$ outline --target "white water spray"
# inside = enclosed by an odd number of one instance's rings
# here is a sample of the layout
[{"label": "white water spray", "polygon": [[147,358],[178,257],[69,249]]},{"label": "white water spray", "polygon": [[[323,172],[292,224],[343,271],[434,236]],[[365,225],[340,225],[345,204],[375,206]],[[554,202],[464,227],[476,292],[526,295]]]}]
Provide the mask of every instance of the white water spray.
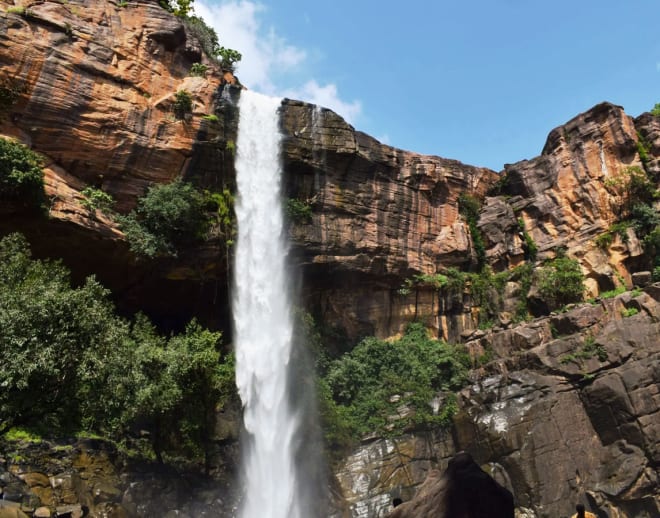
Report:
[{"label": "white water spray", "polygon": [[235,298],[233,303],[236,355],[236,380],[244,408],[244,425],[249,436],[244,447],[245,500],[242,509],[242,518],[303,518],[297,496],[293,441],[300,422],[290,407],[287,389],[287,374],[292,345],[293,326],[285,260],[287,249],[284,237],[280,182],[281,175],[279,114],[280,100],[243,90],[239,103],[240,115],[238,131],[236,167],[238,196],[236,206],[238,233],[234,272]]}]

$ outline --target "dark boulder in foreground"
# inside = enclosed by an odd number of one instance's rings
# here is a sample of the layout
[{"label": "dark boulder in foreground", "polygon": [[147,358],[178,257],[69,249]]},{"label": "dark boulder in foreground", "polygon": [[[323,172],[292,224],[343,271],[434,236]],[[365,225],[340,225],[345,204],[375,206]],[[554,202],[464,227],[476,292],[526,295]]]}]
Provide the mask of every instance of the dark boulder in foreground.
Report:
[{"label": "dark boulder in foreground", "polygon": [[452,459],[444,473],[432,471],[413,500],[399,505],[388,517],[390,518],[514,518],[514,504],[512,494],[498,483],[479,466],[468,453],[460,452]]}]

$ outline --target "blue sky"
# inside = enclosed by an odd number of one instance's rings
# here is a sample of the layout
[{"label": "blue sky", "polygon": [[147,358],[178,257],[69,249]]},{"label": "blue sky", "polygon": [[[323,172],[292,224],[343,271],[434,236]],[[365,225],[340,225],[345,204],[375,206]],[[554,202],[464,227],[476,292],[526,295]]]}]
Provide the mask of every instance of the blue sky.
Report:
[{"label": "blue sky", "polygon": [[195,11],[217,30],[222,45],[244,53],[236,74],[247,87],[271,95],[292,97],[320,104],[338,112],[357,128],[393,146],[501,170],[503,165],[539,155],[550,130],[604,100],[622,105],[634,117],[660,103],[660,2],[656,0],[553,0],[467,0],[463,2],[440,0],[330,0],[195,0]]}]

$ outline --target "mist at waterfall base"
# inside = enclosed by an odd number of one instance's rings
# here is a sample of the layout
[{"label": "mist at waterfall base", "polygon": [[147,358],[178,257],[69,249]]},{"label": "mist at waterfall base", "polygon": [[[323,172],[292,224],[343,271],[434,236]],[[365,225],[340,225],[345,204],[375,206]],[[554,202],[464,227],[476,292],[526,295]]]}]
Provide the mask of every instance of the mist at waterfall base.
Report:
[{"label": "mist at waterfall base", "polygon": [[319,474],[323,473],[314,408],[313,382],[303,372],[312,372],[305,363],[304,345],[298,337],[292,308],[293,292],[287,262],[288,248],[282,198],[281,136],[279,114],[282,100],[243,90],[239,102],[239,119],[236,162],[237,190],[236,212],[238,232],[234,264],[233,316],[235,329],[236,381],[244,409],[244,432],[242,442],[244,496],[240,516],[244,518],[308,518],[318,515],[323,501]]}]

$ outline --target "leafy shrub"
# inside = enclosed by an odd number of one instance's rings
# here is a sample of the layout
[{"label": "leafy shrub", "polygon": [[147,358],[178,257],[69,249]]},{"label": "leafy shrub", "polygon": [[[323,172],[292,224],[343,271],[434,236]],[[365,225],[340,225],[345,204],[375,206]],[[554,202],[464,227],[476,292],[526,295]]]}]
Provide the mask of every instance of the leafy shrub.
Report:
[{"label": "leafy shrub", "polygon": [[184,18],[188,16],[192,9],[192,5],[194,2],[194,0],[159,0],[159,5],[170,12],[179,17]]},{"label": "leafy shrub", "polygon": [[606,291],[599,294],[600,299],[608,299],[613,298],[625,292],[627,288],[623,285],[618,285],[615,289]]},{"label": "leafy shrub", "polygon": [[208,66],[201,63],[194,63],[191,67],[189,72],[191,76],[196,76],[203,77],[207,71],[208,70]]},{"label": "leafy shrub", "polygon": [[639,313],[639,310],[635,307],[630,307],[632,308],[627,308],[622,310],[621,313],[624,318],[630,317],[635,315]]},{"label": "leafy shrub", "polygon": [[39,156],[24,145],[10,139],[0,138],[0,199],[8,199],[14,201],[22,201],[25,205],[34,206],[40,206],[45,201],[42,161]]},{"label": "leafy shrub", "polygon": [[584,289],[584,275],[581,270],[580,264],[576,260],[561,256],[551,261],[545,266],[538,271],[539,285],[539,291],[546,302],[551,308],[557,308],[572,302],[577,302],[582,300]]},{"label": "leafy shrub", "polygon": [[192,97],[190,93],[186,90],[178,90],[175,95],[175,100],[173,106],[173,111],[176,118],[180,119],[184,119],[186,115],[192,113]]},{"label": "leafy shrub", "polygon": [[518,223],[521,234],[522,233],[524,244],[524,249],[527,260],[531,261],[535,261],[538,253],[538,248],[536,244],[531,236],[526,230],[523,218],[519,218]]},{"label": "leafy shrub", "polygon": [[468,223],[477,261],[477,269],[481,270],[485,264],[486,260],[486,255],[485,244],[481,232],[477,227],[481,207],[481,203],[478,199],[471,195],[466,193],[461,193],[458,199],[459,212],[463,215]]},{"label": "leafy shrub", "polygon": [[233,363],[229,356],[220,363],[220,334],[211,332],[192,322],[183,334],[166,338],[159,335],[145,317],[141,316],[132,324],[116,315],[107,290],[90,276],[81,287],[71,288],[66,268],[56,262],[32,260],[25,239],[16,233],[0,239],[0,387],[0,430],[21,427],[48,433],[71,432],[80,428],[121,440],[128,429],[137,428],[150,431],[152,446],[157,456],[164,452],[181,452],[195,457],[207,450],[215,408],[233,396]]},{"label": "leafy shrub", "polygon": [[153,257],[161,255],[176,256],[180,249],[203,239],[208,229],[208,218],[206,212],[206,198],[195,187],[179,179],[169,184],[152,186],[147,192],[145,196],[139,199],[136,209],[127,215],[117,217],[120,227],[125,234],[132,251],[140,256]]},{"label": "leafy shrub", "polygon": [[216,226],[224,238],[227,246],[232,246],[237,231],[236,226],[235,212],[234,211],[235,197],[228,188],[224,188],[221,192],[204,191],[207,207],[210,211],[214,213],[212,224]]},{"label": "leafy shrub", "polygon": [[656,103],[652,109],[651,109],[650,113],[655,116],[660,116],[660,103]]},{"label": "leafy shrub", "polygon": [[660,282],[660,266],[655,266],[652,273],[652,278],[653,282]]},{"label": "leafy shrub", "polygon": [[80,192],[84,199],[81,202],[84,208],[90,211],[99,210],[106,213],[110,212],[114,204],[114,200],[111,195],[98,188],[91,187],[87,187]]},{"label": "leafy shrub", "polygon": [[0,82],[0,114],[8,112],[17,101],[23,91],[23,87],[17,81],[6,78],[3,78]]},{"label": "leafy shrub", "polygon": [[312,219],[312,208],[310,204],[304,201],[294,198],[288,198],[286,205],[286,211],[287,215],[292,222],[299,223],[309,223]]},{"label": "leafy shrub", "polygon": [[207,120],[207,121],[217,123],[219,120],[218,116],[214,114],[203,115],[202,119]]},{"label": "leafy shrub", "polygon": [[[421,324],[410,324],[402,338],[391,342],[380,340],[376,338],[366,338],[350,352],[331,363],[324,381],[336,407],[336,412],[342,419],[342,425],[355,439],[371,430],[386,434],[412,426],[449,425],[455,407],[450,404],[434,413],[431,402],[439,391],[452,391],[461,388],[466,382],[470,359],[466,352],[462,349],[428,337],[426,330]],[[411,410],[410,415],[401,416],[400,410],[405,406]]]},{"label": "leafy shrub", "polygon": [[223,67],[233,68],[234,65],[242,59],[242,54],[236,50],[223,47],[220,47],[217,52],[217,55],[220,57]]}]

